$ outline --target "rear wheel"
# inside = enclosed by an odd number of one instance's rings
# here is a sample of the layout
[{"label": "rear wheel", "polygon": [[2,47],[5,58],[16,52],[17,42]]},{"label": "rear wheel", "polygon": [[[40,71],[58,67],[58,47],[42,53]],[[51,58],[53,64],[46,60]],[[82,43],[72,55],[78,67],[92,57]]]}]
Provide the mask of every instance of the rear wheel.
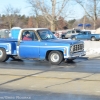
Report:
[{"label": "rear wheel", "polygon": [[66,36],[62,35],[62,39],[65,39],[65,37]]},{"label": "rear wheel", "polygon": [[76,37],[73,37],[70,39],[75,40],[76,40]]},{"label": "rear wheel", "polygon": [[53,64],[55,64],[56,65],[61,63],[63,59],[63,54],[61,52],[57,51],[51,51],[49,54],[48,58],[50,63]]},{"label": "rear wheel", "polygon": [[0,49],[0,62],[4,62],[8,60],[9,58],[9,56],[7,56],[6,51],[5,49],[1,48]]},{"label": "rear wheel", "polygon": [[95,37],[91,37],[91,41],[96,41],[96,38]]}]

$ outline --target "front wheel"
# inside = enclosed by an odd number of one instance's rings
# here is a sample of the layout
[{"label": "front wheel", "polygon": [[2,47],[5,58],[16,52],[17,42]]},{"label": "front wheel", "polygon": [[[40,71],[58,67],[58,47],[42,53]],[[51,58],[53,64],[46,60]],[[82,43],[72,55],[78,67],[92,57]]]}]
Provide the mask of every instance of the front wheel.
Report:
[{"label": "front wheel", "polygon": [[91,41],[96,41],[95,37],[91,37]]},{"label": "front wheel", "polygon": [[9,56],[7,56],[6,51],[5,49],[1,48],[0,49],[0,62],[4,62],[8,60],[9,58]]},{"label": "front wheel", "polygon": [[48,58],[50,63],[53,64],[55,64],[56,65],[61,63],[63,59],[63,54],[61,52],[57,51],[51,51],[49,54]]}]

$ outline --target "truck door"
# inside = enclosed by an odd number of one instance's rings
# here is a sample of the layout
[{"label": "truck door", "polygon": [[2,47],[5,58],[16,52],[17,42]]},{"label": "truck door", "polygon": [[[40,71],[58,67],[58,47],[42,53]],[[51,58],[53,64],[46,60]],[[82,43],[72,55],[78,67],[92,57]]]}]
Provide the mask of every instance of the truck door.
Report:
[{"label": "truck door", "polygon": [[83,31],[82,33],[81,31],[80,33],[76,35],[78,40],[82,40],[84,35]]},{"label": "truck door", "polygon": [[76,37],[81,40],[86,40],[87,39],[87,35],[86,32],[80,32],[80,34]]},{"label": "truck door", "polygon": [[89,30],[87,33],[87,39],[90,40],[91,38],[91,32]]},{"label": "truck door", "polygon": [[[19,43],[19,50],[18,50],[19,55],[21,58],[39,58],[39,45],[40,45],[40,43],[37,38],[36,35],[33,31],[29,31],[30,34],[30,36],[28,36],[29,39],[27,39],[27,37],[26,37],[26,32],[25,31],[22,33],[22,41]],[[23,38],[24,38],[24,41]],[[24,37],[25,37],[25,38]],[[26,39],[26,40],[25,40]]]},{"label": "truck door", "polygon": [[84,30],[82,39],[85,40],[87,39],[87,31],[86,33]]},{"label": "truck door", "polygon": [[88,31],[84,31],[84,35],[83,38],[84,40],[88,40],[89,38],[89,36]]}]

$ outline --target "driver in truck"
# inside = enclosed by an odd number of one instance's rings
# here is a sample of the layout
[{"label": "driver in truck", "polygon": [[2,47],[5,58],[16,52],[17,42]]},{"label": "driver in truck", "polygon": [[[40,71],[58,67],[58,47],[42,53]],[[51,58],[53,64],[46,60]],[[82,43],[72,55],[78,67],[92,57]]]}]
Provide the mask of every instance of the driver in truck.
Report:
[{"label": "driver in truck", "polygon": [[25,33],[25,37],[24,35],[23,40],[32,40],[31,36],[30,38],[30,34],[27,30]]}]

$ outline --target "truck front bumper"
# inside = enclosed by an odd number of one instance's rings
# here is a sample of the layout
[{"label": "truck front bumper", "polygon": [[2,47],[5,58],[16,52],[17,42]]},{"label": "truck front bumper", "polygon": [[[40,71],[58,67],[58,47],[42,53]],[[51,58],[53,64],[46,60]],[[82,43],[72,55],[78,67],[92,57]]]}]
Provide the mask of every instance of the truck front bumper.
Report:
[{"label": "truck front bumper", "polygon": [[86,55],[86,52],[84,51],[80,51],[82,52],[72,53],[67,56],[64,56],[64,58],[69,59],[74,58],[81,57]]}]

